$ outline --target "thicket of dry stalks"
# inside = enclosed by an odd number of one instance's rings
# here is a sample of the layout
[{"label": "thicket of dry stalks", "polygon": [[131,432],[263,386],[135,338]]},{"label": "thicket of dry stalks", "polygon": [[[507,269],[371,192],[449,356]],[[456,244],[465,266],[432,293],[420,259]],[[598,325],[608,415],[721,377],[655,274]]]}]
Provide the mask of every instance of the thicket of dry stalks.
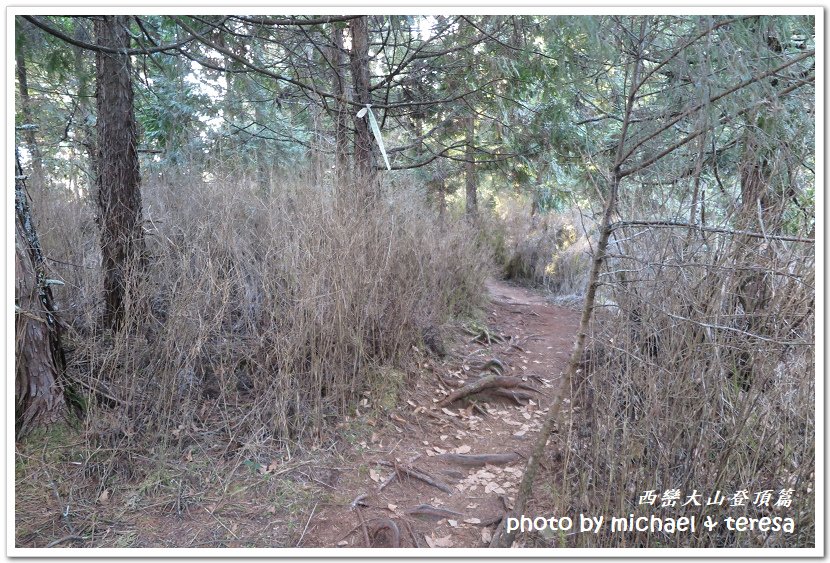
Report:
[{"label": "thicket of dry stalks", "polygon": [[[559,474],[549,493],[559,514],[619,516],[698,516],[699,523],[710,515],[722,524],[712,531],[700,527],[697,533],[577,534],[559,540],[558,545],[602,547],[668,546],[701,547],[803,547],[815,545],[815,446],[814,245],[673,228],[625,227],[615,231],[602,281],[601,296],[582,372],[573,383],[571,425],[549,449],[564,455],[564,474]],[[777,516],[794,518],[795,533],[730,532],[722,522],[725,516]],[[663,493],[673,488],[683,492],[675,506],[661,507]],[[791,507],[774,507],[781,490],[793,489]],[[747,490],[749,497],[744,506],[732,506],[730,495]],[[640,496],[652,489],[659,496],[656,505],[639,504]],[[757,492],[773,491],[769,506],[755,506]],[[728,499],[721,505],[706,505],[718,490]],[[694,492],[702,495],[698,500],[682,506]]]},{"label": "thicket of dry stalks", "polygon": [[93,431],[120,441],[175,441],[179,429],[201,429],[227,451],[240,444],[276,444],[317,437],[327,418],[350,412],[364,392],[401,386],[386,368],[400,364],[413,345],[434,344],[444,323],[480,300],[488,261],[485,248],[462,220],[443,227],[417,196],[404,189],[373,205],[364,204],[356,194],[336,196],[306,185],[281,186],[264,197],[261,188],[223,182],[189,182],[172,185],[150,182],[143,186],[148,267],[145,277],[129,292],[125,329],[114,336],[99,332],[100,261],[92,209],[82,202],[45,202],[39,214],[45,248],[66,283],[58,297],[68,324],[70,371],[84,390],[95,390],[87,423]]},{"label": "thicket of dry stalks", "polygon": [[543,287],[555,295],[557,300],[567,303],[581,302],[590,265],[590,247],[586,232],[593,232],[593,221],[580,215],[576,208],[566,211],[531,215],[526,206],[514,201],[508,201],[504,206],[501,228],[504,240],[501,256],[497,256],[503,267],[505,276],[509,279],[524,281]]}]

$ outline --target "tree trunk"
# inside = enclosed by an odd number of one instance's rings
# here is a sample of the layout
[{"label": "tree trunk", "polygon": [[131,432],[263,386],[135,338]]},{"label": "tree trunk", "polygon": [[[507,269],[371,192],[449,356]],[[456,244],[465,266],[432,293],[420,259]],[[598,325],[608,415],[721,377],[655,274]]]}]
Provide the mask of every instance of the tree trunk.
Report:
[{"label": "tree trunk", "polygon": [[439,220],[440,224],[443,225],[445,221],[446,211],[446,182],[444,178],[440,178],[436,183],[437,191],[437,200]]},{"label": "tree trunk", "polygon": [[312,105],[311,109],[312,121],[312,138],[310,152],[310,176],[312,186],[318,187],[322,185],[324,181],[324,172],[322,146],[323,142],[322,127],[322,117],[320,108],[316,105]]},{"label": "tree trunk", "polygon": [[[739,230],[774,234],[780,231],[783,208],[770,187],[771,164],[768,159],[769,150],[760,145],[753,131],[748,127],[740,171],[741,205],[738,218]],[[772,295],[772,289],[767,274],[758,268],[774,262],[774,248],[765,241],[748,237],[740,237],[735,262],[746,267],[738,270],[734,291],[740,310],[741,328],[749,333],[763,335],[768,332],[766,311]],[[748,388],[755,377],[755,354],[748,350],[740,351],[732,360],[734,367],[733,374],[741,387]]]},{"label": "tree trunk", "polygon": [[475,138],[475,129],[474,116],[466,118],[466,129],[465,170],[466,205],[465,210],[468,218],[475,219],[478,213],[477,198],[477,179],[476,175],[474,146]]},{"label": "tree trunk", "polygon": [[[101,231],[102,266],[104,281],[104,325],[117,331],[123,324],[126,293],[133,271],[140,266],[140,257],[143,246],[139,165],[136,147],[136,127],[133,110],[133,94],[130,57],[126,55],[98,52],[96,56],[97,70],[97,162],[98,208]],[[95,23],[96,38],[100,45],[126,50],[129,45],[129,36],[126,27],[128,19],[124,16],[101,16]]]},{"label": "tree trunk", "polygon": [[17,50],[16,55],[16,67],[22,115],[23,113],[24,125],[31,126],[25,130],[26,143],[32,162],[32,174],[30,187],[38,191],[44,187],[44,178],[42,156],[36,137],[36,128],[32,113],[31,102],[28,86],[27,72],[24,49],[21,45]]},{"label": "tree trunk", "polygon": [[[369,62],[368,39],[368,19],[365,15],[350,21],[350,27],[352,36],[351,63],[351,69],[356,101],[364,106],[371,103]],[[369,129],[368,116],[354,118],[355,130],[354,148],[355,174],[355,181],[369,200],[376,196],[376,185],[377,175],[373,153],[373,138]]]},{"label": "tree trunk", "polygon": [[348,144],[348,114],[347,93],[344,70],[346,66],[343,43],[343,30],[335,24],[333,31],[333,39],[334,45],[331,51],[330,62],[332,69],[333,92],[336,96],[334,122],[335,120],[335,185],[337,189],[347,186],[350,181],[350,169]]},{"label": "tree trunk", "polygon": [[15,311],[16,347],[15,396],[16,434],[21,437],[34,425],[54,422],[64,411],[65,402],[60,381],[65,368],[65,363],[60,340],[60,329],[55,317],[51,291],[46,282],[45,265],[27,200],[21,168],[18,161],[15,185]]},{"label": "tree trunk", "polygon": [[[97,156],[94,109],[92,105],[92,94],[90,90],[90,79],[87,62],[85,58],[86,52],[78,46],[72,46],[74,57],[74,68],[78,83],[77,97],[80,114],[78,119],[80,123],[79,130],[79,142],[84,148],[88,160],[86,168],[86,193],[92,193],[92,187],[96,185],[97,167],[96,160]],[[80,41],[89,42],[93,40],[84,20],[78,19],[75,23],[74,38]]]}]

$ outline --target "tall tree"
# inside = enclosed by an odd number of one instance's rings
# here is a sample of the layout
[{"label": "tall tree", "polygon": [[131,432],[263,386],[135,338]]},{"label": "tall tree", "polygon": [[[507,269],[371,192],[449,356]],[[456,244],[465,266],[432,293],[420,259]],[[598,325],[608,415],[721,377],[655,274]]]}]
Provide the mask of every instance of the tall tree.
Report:
[{"label": "tall tree", "polygon": [[98,45],[125,51],[121,53],[98,51],[96,56],[97,74],[97,166],[98,208],[101,232],[102,267],[104,278],[104,323],[108,328],[119,329],[124,321],[125,296],[130,279],[139,263],[143,245],[139,164],[136,143],[136,126],[133,107],[133,91],[130,56],[124,53],[130,47],[126,16],[100,16],[95,23],[95,32]]},{"label": "tall tree", "polygon": [[465,117],[465,196],[466,194],[465,212],[469,218],[475,218],[478,212],[477,199],[477,173],[475,159],[475,119],[473,116]]},{"label": "tall tree", "polygon": [[42,156],[36,135],[36,126],[32,110],[28,82],[25,42],[21,42],[16,48],[16,68],[21,109],[26,124],[25,136],[27,148],[31,157],[33,174],[31,183],[38,189],[42,188],[44,179]]},{"label": "tall tree", "polygon": [[344,55],[343,36],[343,28],[341,24],[335,23],[332,30],[332,44],[329,49],[329,64],[331,68],[332,82],[332,90],[336,98],[333,106],[334,114],[333,118],[335,129],[335,184],[338,188],[349,184],[350,168],[347,143],[348,135],[348,106],[347,91],[345,79],[345,70],[347,66]]},{"label": "tall tree", "polygon": [[[355,97],[357,102],[362,105],[371,105],[369,56],[369,40],[368,17],[363,16],[350,22],[350,27],[352,43],[350,54],[350,60]],[[370,133],[368,115],[361,117],[354,116],[355,131],[354,144],[355,182],[371,198],[375,189],[376,172],[373,154],[373,146],[374,142]]]},{"label": "tall tree", "polygon": [[64,410],[63,390],[60,383],[65,364],[60,338],[60,327],[56,319],[49,279],[47,279],[44,259],[27,199],[23,173],[18,159],[16,169],[15,190],[15,306],[16,350],[15,393],[16,433],[21,436],[35,424],[54,422]]}]

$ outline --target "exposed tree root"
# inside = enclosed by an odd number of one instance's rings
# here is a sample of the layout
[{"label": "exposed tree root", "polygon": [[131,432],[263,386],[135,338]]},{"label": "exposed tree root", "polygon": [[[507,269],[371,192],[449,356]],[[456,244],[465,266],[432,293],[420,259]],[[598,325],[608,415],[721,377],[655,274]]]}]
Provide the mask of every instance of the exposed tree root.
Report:
[{"label": "exposed tree root", "polygon": [[505,367],[503,363],[496,357],[492,358],[478,369],[483,372],[486,371],[490,371],[498,375],[504,375]]},{"label": "exposed tree root", "polygon": [[520,388],[538,392],[535,388],[525,383],[520,378],[493,374],[481,378],[464,386],[449,395],[437,404],[438,407],[444,407],[458,400],[488,389],[503,388]]},{"label": "exposed tree root", "polygon": [[520,457],[516,452],[495,454],[458,454],[452,453],[439,455],[438,458],[454,464],[471,467],[476,467],[483,466],[487,464],[499,465],[504,464],[508,464],[517,461]]},{"label": "exposed tree root", "polygon": [[460,518],[464,516],[463,514],[450,510],[426,504],[422,504],[406,510],[406,513],[413,516],[425,518],[437,521],[440,520],[450,518]]},{"label": "exposed tree root", "polygon": [[493,389],[486,390],[486,392],[496,396],[504,397],[514,401],[517,405],[522,406],[526,405],[533,396],[528,393],[521,391],[499,388]]},{"label": "exposed tree root", "polygon": [[[393,520],[384,518],[377,521],[377,523],[372,527],[371,536],[372,539],[376,539],[381,530],[389,530],[391,535],[388,547],[396,548],[400,548],[400,532],[398,527]],[[371,544],[367,547],[373,547]]]},{"label": "exposed tree root", "polygon": [[452,494],[453,489],[448,485],[418,469],[398,463],[393,463],[382,460],[377,463],[383,466],[393,468],[398,473],[402,473],[408,476],[422,481],[448,494]]}]

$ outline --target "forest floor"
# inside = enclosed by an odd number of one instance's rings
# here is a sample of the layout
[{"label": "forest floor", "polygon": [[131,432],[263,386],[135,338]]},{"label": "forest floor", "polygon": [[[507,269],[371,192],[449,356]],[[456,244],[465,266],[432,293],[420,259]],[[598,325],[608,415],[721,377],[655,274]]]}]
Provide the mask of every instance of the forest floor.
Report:
[{"label": "forest floor", "polygon": [[[337,485],[338,496],[352,502],[324,507],[311,519],[304,545],[322,547],[380,547],[486,547],[506,505],[512,508],[527,458],[554,395],[560,393],[559,380],[566,365],[579,322],[579,312],[550,304],[539,292],[491,279],[487,285],[490,296],[486,325],[492,340],[460,335],[445,361],[425,365],[435,375],[422,377],[406,395],[400,411],[389,415],[392,423],[372,434],[368,447],[354,456],[351,469],[340,474]],[[440,408],[435,405],[467,379],[478,375],[477,368],[494,358],[503,364],[505,376],[515,376],[541,391],[523,406],[505,397],[469,397]],[[469,456],[495,454],[505,456],[494,463],[479,463],[485,459],[465,458],[450,454]],[[406,473],[410,467],[435,480],[438,488]]]},{"label": "forest floor", "polygon": [[[72,458],[74,435],[17,444],[15,474],[15,542],[18,547],[366,547],[486,547],[501,515],[514,501],[529,452],[555,395],[578,327],[579,312],[552,304],[539,292],[490,279],[486,320],[471,330],[458,330],[446,339],[447,355],[442,359],[417,351],[419,369],[410,371],[394,406],[379,406],[378,398],[367,396],[353,417],[336,425],[328,447],[322,445],[265,464],[214,457],[194,446],[182,459],[163,463],[133,454],[126,463],[115,456],[100,468],[88,458]],[[478,394],[442,406],[438,404],[450,393],[482,374],[489,360],[491,368],[520,379],[525,387],[510,390],[532,395],[531,401]],[[549,512],[555,453],[544,459],[538,480],[550,485],[536,488],[533,508],[540,514]],[[433,485],[411,476],[418,472]],[[556,437],[547,450],[556,452]],[[497,454],[500,458],[470,458]],[[119,471],[128,477],[112,479]]]}]

